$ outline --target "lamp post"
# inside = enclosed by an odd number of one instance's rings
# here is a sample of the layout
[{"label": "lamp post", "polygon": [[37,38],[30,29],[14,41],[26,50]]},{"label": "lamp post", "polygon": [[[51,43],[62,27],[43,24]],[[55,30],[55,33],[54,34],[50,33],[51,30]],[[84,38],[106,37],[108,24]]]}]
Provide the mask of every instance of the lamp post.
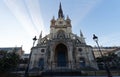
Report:
[{"label": "lamp post", "polygon": [[[103,55],[98,42],[98,38],[94,33],[93,35],[93,39],[96,43],[98,47],[101,57],[103,58]],[[108,77],[112,77],[111,73],[104,59],[103,60],[104,66],[107,73]]]},{"label": "lamp post", "polygon": [[[32,52],[30,52],[29,61],[28,59],[28,64],[25,71],[24,77],[28,77],[28,74],[29,66],[31,58]],[[33,48],[34,46],[34,45],[37,39],[36,36],[33,38]]]},{"label": "lamp post", "polygon": [[33,38],[33,48],[34,46],[34,45],[37,39],[36,36]]}]

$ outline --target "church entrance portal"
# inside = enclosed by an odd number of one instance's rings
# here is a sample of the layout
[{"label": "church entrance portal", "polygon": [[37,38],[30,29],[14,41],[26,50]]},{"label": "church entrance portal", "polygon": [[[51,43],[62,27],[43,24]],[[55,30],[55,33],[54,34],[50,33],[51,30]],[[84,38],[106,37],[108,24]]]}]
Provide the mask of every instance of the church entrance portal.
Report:
[{"label": "church entrance portal", "polygon": [[57,64],[57,66],[60,67],[66,67],[67,65],[67,47],[63,44],[61,43],[57,45],[55,50],[56,54],[56,59],[55,57]]}]

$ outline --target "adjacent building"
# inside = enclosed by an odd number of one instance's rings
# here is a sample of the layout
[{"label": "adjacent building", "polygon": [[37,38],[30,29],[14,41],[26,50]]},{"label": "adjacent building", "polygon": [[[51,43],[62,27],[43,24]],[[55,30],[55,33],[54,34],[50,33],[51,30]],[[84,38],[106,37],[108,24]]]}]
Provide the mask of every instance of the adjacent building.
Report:
[{"label": "adjacent building", "polygon": [[[116,54],[119,58],[120,56],[120,47],[116,46],[113,46],[109,47],[100,47],[100,49],[103,55],[106,56],[107,56],[112,53]],[[101,57],[100,52],[98,48],[99,47],[93,47],[93,51],[95,56],[95,58],[100,57]]]},{"label": "adjacent building", "polygon": [[14,52],[20,56],[21,57],[24,53],[24,49],[23,51],[22,47],[2,47],[1,46],[0,51],[4,51],[8,53]]}]

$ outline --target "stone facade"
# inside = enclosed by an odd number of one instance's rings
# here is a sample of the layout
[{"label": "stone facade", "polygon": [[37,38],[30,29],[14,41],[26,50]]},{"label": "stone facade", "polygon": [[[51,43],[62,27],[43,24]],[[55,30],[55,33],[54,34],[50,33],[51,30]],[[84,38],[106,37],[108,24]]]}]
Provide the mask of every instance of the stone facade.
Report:
[{"label": "stone facade", "polygon": [[29,70],[31,70],[35,68],[42,70],[46,70],[63,69],[79,69],[87,67],[92,67],[90,68],[98,69],[93,52],[93,50],[91,46],[86,44],[84,37],[82,32],[80,30],[80,34],[79,36],[73,33],[72,32],[72,28],[71,21],[68,15],[66,18],[64,17],[61,5],[60,3],[58,14],[58,18],[56,19],[53,17],[51,21],[50,28],[50,33],[44,37],[42,37],[42,31],[41,33],[38,40],[38,44],[34,47],[32,47],[31,51],[31,55],[29,67]]}]

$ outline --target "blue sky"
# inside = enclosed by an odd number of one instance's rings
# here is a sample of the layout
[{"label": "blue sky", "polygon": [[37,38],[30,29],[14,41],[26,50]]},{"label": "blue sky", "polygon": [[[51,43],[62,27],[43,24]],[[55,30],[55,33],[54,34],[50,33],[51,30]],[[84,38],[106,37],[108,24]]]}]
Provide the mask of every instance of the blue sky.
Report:
[{"label": "blue sky", "polygon": [[92,39],[92,35],[95,34],[99,37],[99,42],[101,46],[120,46],[120,4],[120,0],[0,0],[0,36],[1,34],[0,41],[0,47],[10,47],[23,46],[23,51],[24,49],[26,53],[29,53],[33,43],[32,38],[36,35],[38,38],[41,31],[42,29],[43,33],[43,37],[44,36],[49,33],[50,20],[51,20],[54,15],[56,20],[57,18],[57,17],[59,6],[60,1],[62,4],[63,14],[64,12],[65,18],[68,14],[72,22],[72,29],[75,34],[79,35],[80,30],[82,30],[83,33],[85,38],[86,38],[86,43],[89,45],[95,46],[96,45],[94,41]]}]

